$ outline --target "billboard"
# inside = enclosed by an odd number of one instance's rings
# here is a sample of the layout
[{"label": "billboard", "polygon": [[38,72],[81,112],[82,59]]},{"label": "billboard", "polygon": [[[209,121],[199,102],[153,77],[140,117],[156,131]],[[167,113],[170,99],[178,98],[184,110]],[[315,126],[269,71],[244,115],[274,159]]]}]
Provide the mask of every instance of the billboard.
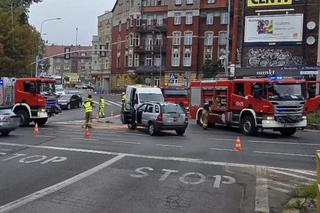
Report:
[{"label": "billboard", "polygon": [[287,5],[291,5],[292,4],[292,0],[247,0],[247,6],[249,7],[253,7],[270,6]]},{"label": "billboard", "polygon": [[264,43],[287,42],[301,42],[303,38],[303,14],[290,14],[286,15],[275,15],[253,16],[245,16],[245,28],[244,43]]}]

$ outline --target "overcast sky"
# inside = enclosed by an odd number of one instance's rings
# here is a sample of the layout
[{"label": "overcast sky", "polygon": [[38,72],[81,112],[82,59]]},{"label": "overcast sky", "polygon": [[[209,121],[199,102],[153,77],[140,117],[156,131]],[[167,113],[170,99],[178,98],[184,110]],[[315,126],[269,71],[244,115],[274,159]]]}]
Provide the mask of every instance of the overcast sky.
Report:
[{"label": "overcast sky", "polygon": [[63,20],[44,22],[42,32],[43,33],[42,37],[50,43],[66,45],[76,44],[76,29],[78,26],[78,44],[85,45],[91,45],[92,35],[97,35],[97,17],[106,11],[110,11],[113,7],[116,0],[44,0],[40,3],[31,5],[29,16],[31,25],[35,26],[40,33],[40,27],[43,20],[60,17]]}]

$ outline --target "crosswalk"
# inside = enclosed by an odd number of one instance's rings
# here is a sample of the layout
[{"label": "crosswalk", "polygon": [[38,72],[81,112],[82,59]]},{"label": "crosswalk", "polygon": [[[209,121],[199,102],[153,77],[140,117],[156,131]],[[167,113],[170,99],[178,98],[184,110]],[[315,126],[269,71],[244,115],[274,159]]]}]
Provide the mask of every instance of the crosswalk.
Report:
[{"label": "crosswalk", "polygon": [[317,176],[316,172],[312,171],[299,170],[289,169],[277,169],[269,168],[267,173],[268,183],[268,188],[271,190],[278,192],[289,194],[293,191],[292,190],[300,186],[312,184],[316,182],[316,176]]}]

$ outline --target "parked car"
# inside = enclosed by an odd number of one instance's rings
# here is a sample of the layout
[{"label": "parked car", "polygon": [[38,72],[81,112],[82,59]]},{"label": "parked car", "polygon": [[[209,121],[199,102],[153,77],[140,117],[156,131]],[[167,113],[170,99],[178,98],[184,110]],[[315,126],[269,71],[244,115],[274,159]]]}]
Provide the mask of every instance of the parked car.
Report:
[{"label": "parked car", "polygon": [[0,107],[0,131],[2,135],[9,135],[9,133],[19,127],[20,123],[20,117],[15,114],[11,109],[1,109]]},{"label": "parked car", "polygon": [[59,97],[58,102],[59,106],[63,109],[69,109],[80,108],[82,104],[82,99],[79,95],[73,94],[67,94]]},{"label": "parked car", "polygon": [[151,136],[157,135],[160,131],[165,130],[175,130],[178,135],[182,136],[185,132],[188,125],[188,118],[186,113],[180,105],[173,103],[169,103],[165,102],[161,103],[153,102],[146,102],[137,108],[135,115],[135,119],[128,123],[128,129],[136,129],[137,125],[138,126],[148,127],[148,131]]},{"label": "parked car", "polygon": [[55,92],[57,96],[61,96],[66,94],[64,89],[61,87],[56,87],[56,92]]}]

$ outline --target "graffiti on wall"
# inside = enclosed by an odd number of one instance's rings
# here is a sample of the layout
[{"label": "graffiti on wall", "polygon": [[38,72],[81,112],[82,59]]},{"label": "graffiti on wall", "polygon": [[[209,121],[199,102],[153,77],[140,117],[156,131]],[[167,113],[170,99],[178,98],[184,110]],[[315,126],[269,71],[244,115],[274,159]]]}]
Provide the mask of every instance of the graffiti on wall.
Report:
[{"label": "graffiti on wall", "polygon": [[301,56],[296,56],[292,55],[289,51],[281,49],[268,49],[258,48],[260,49],[251,48],[248,53],[248,66],[251,67],[266,67],[287,66],[291,66],[302,65],[303,63],[303,57]]}]

